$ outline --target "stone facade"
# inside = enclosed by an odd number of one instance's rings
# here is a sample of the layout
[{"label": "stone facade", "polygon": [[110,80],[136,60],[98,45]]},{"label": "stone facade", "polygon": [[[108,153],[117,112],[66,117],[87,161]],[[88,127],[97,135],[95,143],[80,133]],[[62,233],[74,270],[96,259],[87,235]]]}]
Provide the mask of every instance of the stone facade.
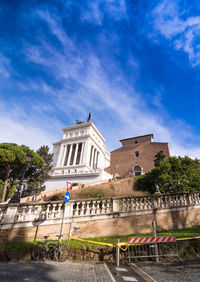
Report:
[{"label": "stone facade", "polygon": [[122,177],[126,177],[130,175],[138,175],[143,174],[151,170],[154,166],[154,162],[155,156],[159,151],[163,151],[163,153],[166,157],[170,156],[169,150],[168,143],[152,142],[153,137],[154,139],[153,133],[148,135],[141,136],[120,140],[121,144],[122,142],[122,147],[111,152],[111,162],[110,166],[109,171],[115,178]]},{"label": "stone facade", "polygon": [[200,192],[194,193],[161,194],[159,195],[140,197],[123,197],[96,199],[74,200],[65,205],[62,201],[25,204],[6,204],[0,205],[0,243],[7,240],[20,241],[42,240],[44,235],[50,235],[51,239],[56,239],[56,235],[60,232],[62,221],[64,225],[62,231],[65,240],[68,238],[69,229],[70,223],[74,226],[79,226],[81,229],[74,233],[72,237],[84,238],[93,237],[125,235],[152,232],[152,221],[156,219],[158,230],[172,230],[184,228],[192,226],[196,226],[200,224],[200,219],[199,215],[200,209]]},{"label": "stone facade", "polygon": [[46,191],[51,191],[57,189],[62,189],[66,187],[66,182],[68,181],[72,183],[80,183],[82,184],[95,182],[110,179],[113,177],[103,169],[110,165],[110,153],[106,150],[105,143],[104,145],[105,140],[98,130],[92,122],[82,122],[75,125],[63,128],[63,136],[62,140],[53,144],[53,166],[51,174],[51,179],[45,182],[46,187]]}]

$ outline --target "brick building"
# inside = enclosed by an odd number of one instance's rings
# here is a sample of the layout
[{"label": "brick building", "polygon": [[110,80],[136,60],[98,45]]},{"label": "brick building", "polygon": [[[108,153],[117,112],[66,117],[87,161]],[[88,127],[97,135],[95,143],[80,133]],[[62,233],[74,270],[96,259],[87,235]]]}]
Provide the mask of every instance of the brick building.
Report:
[{"label": "brick building", "polygon": [[135,175],[135,176],[143,174],[151,170],[154,166],[154,162],[155,156],[158,152],[162,151],[165,156],[168,157],[170,156],[168,143],[158,142],[152,142],[154,137],[152,133],[148,135],[141,136],[120,140],[121,144],[122,142],[122,147],[111,152],[111,157],[110,168],[109,172],[115,177],[125,177],[131,175]]}]

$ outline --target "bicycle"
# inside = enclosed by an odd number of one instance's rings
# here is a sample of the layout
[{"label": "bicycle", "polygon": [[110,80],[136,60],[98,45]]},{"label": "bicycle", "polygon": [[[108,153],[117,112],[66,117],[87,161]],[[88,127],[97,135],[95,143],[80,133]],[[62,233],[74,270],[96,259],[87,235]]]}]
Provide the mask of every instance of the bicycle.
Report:
[{"label": "bicycle", "polygon": [[43,237],[45,238],[45,242],[39,242],[32,248],[31,253],[33,259],[37,261],[44,261],[49,257],[53,258],[54,252],[54,250],[55,244],[51,243],[48,243],[48,237],[51,237],[48,235]]},{"label": "bicycle", "polygon": [[80,227],[76,227],[76,226],[73,227],[73,231],[71,231],[71,226],[70,224],[70,229],[68,239],[67,246],[63,243],[61,243],[60,237],[64,236],[62,235],[58,235],[59,239],[58,240],[58,244],[55,246],[54,251],[54,257],[56,260],[57,261],[63,262],[64,261],[67,259],[69,252],[69,244],[70,238],[73,232],[74,232],[80,229]]},{"label": "bicycle", "polygon": [[63,237],[63,235],[56,235],[58,238],[58,242],[57,244],[53,243],[48,243],[48,239],[49,235],[43,237],[45,238],[45,242],[39,242],[31,249],[32,258],[37,261],[44,261],[50,257],[53,259],[55,259],[57,261],[62,262],[66,260],[69,253],[69,243],[71,235],[71,233],[76,231],[80,229],[79,227],[73,227],[73,231],[71,231],[71,226],[70,229],[68,238],[68,242],[67,245],[61,242],[63,241],[59,238]]},{"label": "bicycle", "polygon": [[63,243],[62,242],[60,238],[64,235],[57,235],[58,239],[58,243],[59,244],[55,245],[54,250],[54,257],[56,260],[57,261],[62,262],[66,260],[68,255],[69,250],[65,244]]}]

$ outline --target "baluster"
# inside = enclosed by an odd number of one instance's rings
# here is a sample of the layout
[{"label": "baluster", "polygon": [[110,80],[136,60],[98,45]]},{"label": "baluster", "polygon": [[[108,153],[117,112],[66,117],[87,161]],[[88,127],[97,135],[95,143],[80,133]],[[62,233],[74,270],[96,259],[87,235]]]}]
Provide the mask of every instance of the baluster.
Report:
[{"label": "baluster", "polygon": [[110,213],[111,211],[111,204],[110,200],[107,200],[106,203],[106,213]]},{"label": "baluster", "polygon": [[39,211],[39,207],[40,206],[36,205],[34,207],[34,220],[37,220],[39,218],[39,214],[38,209]]},{"label": "baluster", "polygon": [[135,198],[132,198],[131,201],[131,211],[134,211],[135,209],[135,205],[136,207],[135,202]]},{"label": "baluster", "polygon": [[86,201],[84,201],[80,203],[80,216],[84,216],[85,202]]},{"label": "baluster", "polygon": [[137,198],[137,209],[140,210],[141,210],[141,198]]},{"label": "baluster", "polygon": [[34,212],[33,214],[32,212],[32,208],[34,207],[30,206],[28,206],[24,209],[28,209],[27,214],[25,212],[25,219],[23,220],[28,221],[34,220],[33,219]]},{"label": "baluster", "polygon": [[57,218],[61,218],[62,216],[62,205],[64,204],[60,203],[58,204],[57,217]]},{"label": "baluster", "polygon": [[48,219],[50,215],[50,209],[51,205],[49,204],[48,203],[47,208],[45,215],[45,218]]},{"label": "baluster", "polygon": [[102,201],[98,200],[97,201],[96,214],[101,214],[100,203]]},{"label": "baluster", "polygon": [[76,207],[74,216],[78,216],[79,214],[79,206],[80,202],[76,202]]},{"label": "baluster", "polygon": [[51,218],[54,219],[56,215],[56,208],[57,204],[52,204]]},{"label": "baluster", "polygon": [[92,201],[91,213],[93,216],[96,212],[96,206],[95,208],[96,201]]},{"label": "baluster", "polygon": [[87,201],[86,204],[86,210],[85,215],[90,215],[90,209],[91,201]]},{"label": "baluster", "polygon": [[17,222],[24,221],[24,219],[25,216],[24,215],[25,211],[22,206],[22,212],[21,210],[20,214],[18,210]]},{"label": "baluster", "polygon": [[102,213],[105,214],[106,213],[106,209],[107,201],[106,200],[102,200]]},{"label": "baluster", "polygon": [[26,221],[26,208],[28,207],[24,206],[22,208],[22,221]]}]

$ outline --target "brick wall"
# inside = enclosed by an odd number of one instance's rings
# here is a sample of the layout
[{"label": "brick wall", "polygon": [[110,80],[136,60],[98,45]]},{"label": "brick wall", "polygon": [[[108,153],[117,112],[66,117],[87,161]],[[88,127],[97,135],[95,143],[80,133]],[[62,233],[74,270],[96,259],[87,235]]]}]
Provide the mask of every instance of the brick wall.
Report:
[{"label": "brick wall", "polygon": [[[170,155],[169,150],[168,143],[155,142],[151,142],[148,138],[140,142],[140,138],[138,136],[137,140],[137,144],[134,143],[135,138],[126,139],[127,143],[124,140],[123,146],[120,148],[111,152],[110,172],[113,176],[118,173],[121,177],[126,177],[130,175],[135,166],[140,166],[145,173],[151,170],[154,166],[154,162],[155,156],[159,151],[163,151],[163,153],[167,158]],[[138,152],[140,156],[136,156],[136,152]]]}]

